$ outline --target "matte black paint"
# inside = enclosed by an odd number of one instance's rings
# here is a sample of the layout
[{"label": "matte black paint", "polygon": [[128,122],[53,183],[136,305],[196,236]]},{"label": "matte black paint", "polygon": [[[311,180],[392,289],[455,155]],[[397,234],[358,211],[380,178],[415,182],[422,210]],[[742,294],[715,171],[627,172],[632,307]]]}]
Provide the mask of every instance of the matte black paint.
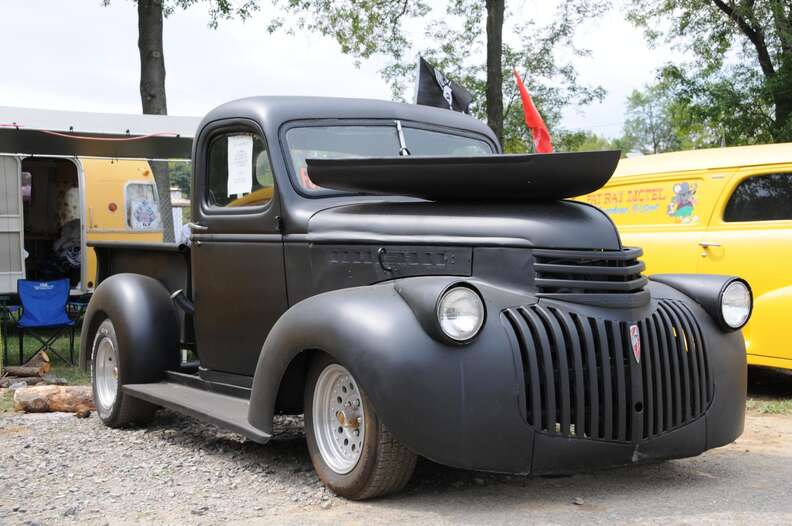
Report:
[{"label": "matte black paint", "polygon": [[[724,332],[693,299],[676,289],[655,281],[646,286],[652,299],[626,303],[574,304],[539,298],[535,280],[532,248],[620,251],[622,245],[611,221],[600,209],[574,202],[511,203],[501,201],[431,203],[408,197],[338,196],[311,199],[293,186],[283,149],[282,131],[294,122],[327,118],[403,120],[476,134],[497,145],[489,128],[467,116],[438,109],[372,101],[300,98],[256,98],[232,102],[209,113],[194,146],[195,185],[194,218],[210,230],[195,237],[190,259],[194,274],[189,280],[198,318],[204,316],[197,343],[202,363],[201,382],[191,388],[230,382],[244,389],[252,381],[248,422],[264,434],[271,433],[272,415],[280,411],[300,412],[305,366],[312,352],[325,352],[342,361],[366,390],[383,422],[400,441],[421,455],[451,466],[503,472],[565,472],[596,465],[611,465],[687,456],[730,442],[742,433],[745,398],[745,352],[740,332]],[[501,311],[526,304],[561,305],[582,315],[623,322],[641,320],[656,307],[658,297],[681,300],[695,313],[708,347],[715,393],[704,418],[653,439],[619,443],[548,435],[528,425],[525,416],[525,387],[520,354]],[[159,351],[151,370],[177,360],[175,309],[168,297],[170,283],[183,282],[187,273],[182,254],[178,273],[145,261],[149,254],[141,252],[123,268],[114,259],[132,254],[128,245],[103,244],[100,259],[110,261],[88,311],[83,331],[83,350],[103,311],[117,317],[124,330],[122,345],[146,357],[143,347]],[[276,194],[269,206],[229,211],[207,209],[202,201],[204,151],[211,134],[232,129],[264,133],[276,182]],[[437,332],[433,298],[458,281],[478,289],[487,307],[487,320],[478,337],[466,345],[448,344]],[[126,274],[110,276],[120,269],[137,272],[132,265],[160,280]],[[253,346],[264,341],[260,354]],[[222,424],[223,414],[212,414]]]},{"label": "matte black paint", "polygon": [[119,346],[124,351],[119,353],[121,384],[132,383],[148,383],[162,380],[166,371],[179,368],[179,333],[180,323],[177,312],[170,299],[169,291],[158,280],[138,274],[120,273],[109,277],[101,282],[93,294],[83,319],[80,346],[80,360],[83,368],[91,355],[93,340],[97,327],[106,318],[110,318],[114,326]]},{"label": "matte black paint", "polygon": [[[723,333],[700,307],[672,288],[651,283],[652,296],[685,300],[697,315],[705,338],[712,350],[708,355],[716,384],[714,400],[705,417],[707,425],[696,423],[648,440],[621,443],[551,436],[536,431],[525,422],[521,409],[523,394],[518,352],[509,340],[499,313],[503,308],[540,301],[525,292],[495,287],[474,279],[468,280],[484,297],[489,318],[480,335],[466,346],[450,345],[431,337],[419,319],[434,315],[426,298],[414,297],[424,290],[440,291],[460,280],[452,277],[414,277],[366,287],[339,290],[313,296],[288,310],[269,334],[259,359],[251,396],[250,423],[266,432],[270,432],[279,382],[291,359],[307,348],[325,351],[345,364],[367,392],[388,428],[412,450],[437,462],[462,468],[503,472],[566,472],[588,467],[627,464],[663,458],[686,457],[731,442],[742,433],[746,387],[744,347],[738,333]],[[578,304],[573,308],[582,314],[627,322],[644,318],[655,306],[649,305],[636,309],[606,309]]]},{"label": "matte black paint", "polygon": [[308,235],[303,238],[287,235],[286,241],[296,240],[318,243],[372,243],[458,245],[619,250],[621,245],[617,232],[605,214],[597,208],[570,201],[544,203],[488,202],[471,203],[396,202],[378,203],[368,202],[337,206],[316,212],[307,223]]},{"label": "matte black paint", "polygon": [[308,174],[312,181],[320,186],[343,191],[379,195],[411,196],[436,201],[470,201],[497,200],[552,201],[588,194],[602,187],[610,178],[620,158],[620,151],[600,151],[553,154],[520,154],[456,157],[417,157],[346,159],[307,159]]}]

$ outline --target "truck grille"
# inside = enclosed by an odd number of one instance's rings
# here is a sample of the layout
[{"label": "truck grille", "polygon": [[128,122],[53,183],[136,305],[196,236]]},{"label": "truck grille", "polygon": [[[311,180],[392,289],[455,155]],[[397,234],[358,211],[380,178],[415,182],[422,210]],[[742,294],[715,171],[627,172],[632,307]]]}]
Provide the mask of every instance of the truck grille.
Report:
[{"label": "truck grille", "polygon": [[533,249],[535,280],[538,294],[543,297],[554,298],[581,303],[621,305],[625,303],[634,305],[645,304],[649,300],[648,292],[644,290],[648,280],[641,273],[645,268],[645,264],[637,259],[643,254],[641,248],[627,248],[617,251]]},{"label": "truck grille", "polygon": [[[528,423],[540,430],[562,436],[617,441],[635,441],[652,437],[686,424],[704,414],[711,401],[713,391],[701,330],[692,312],[682,301],[661,299],[650,316],[637,322],[619,322],[584,316],[552,306],[525,306],[507,309],[503,313],[511,328],[522,359],[525,394],[525,410]],[[633,355],[630,334],[630,325],[638,325],[641,345],[640,362]]]}]

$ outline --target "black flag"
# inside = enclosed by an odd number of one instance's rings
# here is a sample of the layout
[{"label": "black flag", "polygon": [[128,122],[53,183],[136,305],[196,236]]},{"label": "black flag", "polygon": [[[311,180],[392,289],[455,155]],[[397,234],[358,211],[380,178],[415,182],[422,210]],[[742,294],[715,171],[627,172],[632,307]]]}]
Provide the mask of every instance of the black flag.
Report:
[{"label": "black flag", "polygon": [[426,61],[423,57],[419,57],[416,96],[416,104],[445,108],[470,114],[470,108],[473,98],[470,92],[462,86],[448,78],[439,70]]}]

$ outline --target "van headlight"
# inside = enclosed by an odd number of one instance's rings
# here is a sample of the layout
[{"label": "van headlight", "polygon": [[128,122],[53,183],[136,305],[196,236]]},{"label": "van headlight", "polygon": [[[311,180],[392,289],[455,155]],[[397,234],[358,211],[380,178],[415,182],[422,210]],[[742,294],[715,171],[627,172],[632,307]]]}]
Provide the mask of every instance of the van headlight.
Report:
[{"label": "van headlight", "polygon": [[729,327],[736,330],[744,326],[750,318],[752,307],[752,294],[747,284],[741,280],[732,280],[722,291],[720,300],[721,306],[721,316],[724,323]]},{"label": "van headlight", "polygon": [[476,336],[483,325],[485,317],[485,309],[481,298],[477,292],[470,287],[458,285],[446,290],[440,298],[437,304],[437,316],[439,325],[442,331],[449,339],[459,342],[465,342]]}]

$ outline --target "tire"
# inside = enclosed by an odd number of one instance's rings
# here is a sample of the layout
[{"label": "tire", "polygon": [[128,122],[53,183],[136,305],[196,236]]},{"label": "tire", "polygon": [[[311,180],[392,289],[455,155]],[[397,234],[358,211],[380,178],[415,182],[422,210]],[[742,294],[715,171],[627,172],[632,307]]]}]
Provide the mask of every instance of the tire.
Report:
[{"label": "tire", "polygon": [[111,320],[107,317],[98,327],[94,335],[91,350],[91,380],[94,400],[97,414],[105,425],[112,428],[117,428],[131,426],[142,426],[148,424],[154,417],[158,407],[148,402],[134,398],[125,394],[122,388],[124,375],[121,369],[120,351],[115,329]]},{"label": "tire", "polygon": [[348,499],[359,500],[377,497],[400,491],[408,482],[414,470],[417,456],[395,439],[379,420],[371,402],[352,376],[343,366],[326,355],[321,355],[313,360],[309,368],[304,398],[305,418],[305,429],[309,453],[317,474],[324,484],[337,494]]}]

